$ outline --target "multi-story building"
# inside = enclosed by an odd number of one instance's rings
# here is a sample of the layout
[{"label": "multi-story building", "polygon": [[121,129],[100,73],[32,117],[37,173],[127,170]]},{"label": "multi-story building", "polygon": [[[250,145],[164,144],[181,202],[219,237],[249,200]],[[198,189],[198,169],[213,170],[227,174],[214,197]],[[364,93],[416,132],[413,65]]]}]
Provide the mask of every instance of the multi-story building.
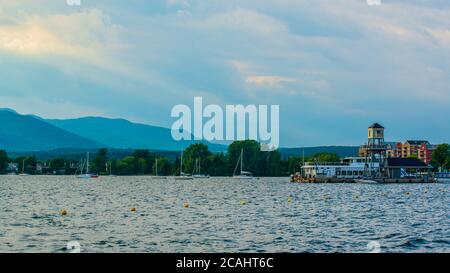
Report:
[{"label": "multi-story building", "polygon": [[[422,140],[408,140],[404,143],[400,142],[385,142],[386,148],[386,157],[390,158],[393,157],[408,158],[415,157],[427,164],[429,164],[431,160],[433,151],[435,147],[428,142],[430,141]],[[367,152],[366,145],[362,145],[359,149],[359,157],[367,157]]]},{"label": "multi-story building", "polygon": [[429,164],[431,160],[433,150],[433,146],[428,142],[430,141],[422,140],[408,140],[404,143],[400,143],[402,142],[397,143],[397,147],[396,156],[398,157],[407,158],[412,157],[416,157],[424,162],[424,163]]}]

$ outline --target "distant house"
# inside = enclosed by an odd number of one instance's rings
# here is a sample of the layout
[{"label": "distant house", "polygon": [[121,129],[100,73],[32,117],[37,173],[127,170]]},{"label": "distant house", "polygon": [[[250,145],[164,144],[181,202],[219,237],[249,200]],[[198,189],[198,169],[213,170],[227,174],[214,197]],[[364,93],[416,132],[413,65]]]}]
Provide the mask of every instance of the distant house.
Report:
[{"label": "distant house", "polygon": [[408,158],[393,157],[389,158],[386,158],[383,167],[385,171],[385,175],[389,178],[395,178],[393,179],[403,178],[414,174],[428,172],[430,171],[431,167],[420,160],[416,158]]}]

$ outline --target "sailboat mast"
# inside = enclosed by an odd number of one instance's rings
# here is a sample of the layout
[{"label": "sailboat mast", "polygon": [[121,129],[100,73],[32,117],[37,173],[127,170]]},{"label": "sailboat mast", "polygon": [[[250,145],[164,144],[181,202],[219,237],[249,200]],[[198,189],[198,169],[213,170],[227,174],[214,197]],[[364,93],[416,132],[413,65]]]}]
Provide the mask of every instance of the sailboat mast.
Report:
[{"label": "sailboat mast", "polygon": [[90,173],[89,172],[89,163],[90,159],[89,161],[89,155],[90,155],[88,151],[87,154],[87,159],[86,164],[87,162],[86,174]]},{"label": "sailboat mast", "polygon": [[181,154],[180,170],[180,176],[182,176],[183,172],[183,151]]},{"label": "sailboat mast", "polygon": [[241,173],[242,175],[243,167],[243,149],[241,149],[241,163],[240,161],[241,165],[240,168],[241,166]]}]

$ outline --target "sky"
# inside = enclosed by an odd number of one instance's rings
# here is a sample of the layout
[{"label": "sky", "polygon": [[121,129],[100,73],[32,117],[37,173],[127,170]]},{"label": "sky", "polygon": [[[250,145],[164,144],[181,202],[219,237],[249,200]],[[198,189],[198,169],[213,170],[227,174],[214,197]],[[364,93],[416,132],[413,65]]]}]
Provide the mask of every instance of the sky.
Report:
[{"label": "sky", "polygon": [[368,5],[367,0],[134,0],[125,1],[103,0],[81,0],[80,5],[68,5],[73,0],[0,0],[0,107],[11,108],[23,114],[34,114],[49,118],[71,118],[85,116],[101,116],[119,118],[170,128],[174,120],[170,115],[172,107],[178,104],[193,105],[194,96],[202,96],[205,104],[280,105],[280,145],[284,147],[331,145],[359,145],[367,140],[367,126],[376,121],[385,126],[387,141],[403,141],[407,139],[426,139],[436,143],[450,142],[450,0],[381,0],[380,5]]}]

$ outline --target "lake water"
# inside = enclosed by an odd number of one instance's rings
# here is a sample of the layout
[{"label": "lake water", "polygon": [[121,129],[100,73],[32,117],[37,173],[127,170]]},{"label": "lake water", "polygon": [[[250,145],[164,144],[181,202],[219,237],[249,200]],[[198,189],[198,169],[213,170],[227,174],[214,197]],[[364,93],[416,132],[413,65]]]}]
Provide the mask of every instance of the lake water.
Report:
[{"label": "lake water", "polygon": [[[67,242],[76,241],[80,243],[82,252],[368,252],[368,242],[375,241],[380,244],[382,252],[450,252],[450,186],[442,184],[386,185],[331,184],[290,184],[287,178],[267,178],[251,181],[238,181],[228,178],[215,178],[194,181],[154,180],[148,177],[102,177],[96,180],[78,180],[73,177],[39,176],[22,177],[14,176],[0,176],[0,252],[66,252]],[[60,216],[60,209],[68,210],[66,216]]]}]

